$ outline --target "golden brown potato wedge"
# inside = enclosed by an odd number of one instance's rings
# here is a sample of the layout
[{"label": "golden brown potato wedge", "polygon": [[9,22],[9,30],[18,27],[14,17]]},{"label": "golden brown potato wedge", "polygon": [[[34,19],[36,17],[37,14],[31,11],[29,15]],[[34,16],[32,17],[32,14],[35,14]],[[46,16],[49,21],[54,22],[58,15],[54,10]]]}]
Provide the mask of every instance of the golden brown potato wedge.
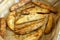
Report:
[{"label": "golden brown potato wedge", "polygon": [[45,27],[45,32],[46,34],[50,33],[52,28],[53,22],[53,15],[49,14],[48,22],[46,28]]},{"label": "golden brown potato wedge", "polygon": [[44,21],[44,18],[42,19],[37,20],[24,23],[16,25],[15,23],[15,29],[17,29],[17,30],[25,27],[29,25],[31,25],[40,21]]},{"label": "golden brown potato wedge", "polygon": [[56,13],[58,11],[56,9],[50,6],[43,3],[39,1],[37,2],[32,2],[35,4],[41,7],[42,8],[44,8],[50,10],[50,12]]},{"label": "golden brown potato wedge", "polygon": [[31,3],[28,3],[24,5],[15,11],[20,12],[23,10],[36,6],[30,2]]},{"label": "golden brown potato wedge", "polygon": [[39,39],[43,34],[43,30],[40,29],[38,30],[27,35],[28,36],[23,39],[24,40],[39,40]]},{"label": "golden brown potato wedge", "polygon": [[31,21],[40,19],[45,18],[46,15],[38,14],[32,14],[28,15],[23,15],[22,19],[21,16],[16,22],[16,24],[19,24]]},{"label": "golden brown potato wedge", "polygon": [[0,34],[4,39],[6,35],[6,22],[5,18],[0,18]]},{"label": "golden brown potato wedge", "polygon": [[19,29],[18,27],[18,29],[16,28],[15,27],[15,31],[17,34],[21,34],[30,33],[30,32],[35,30],[41,27],[44,23],[44,18],[43,20],[39,20],[35,21],[28,25],[24,26],[23,27]]},{"label": "golden brown potato wedge", "polygon": [[16,10],[24,5],[30,1],[31,0],[19,0],[21,1],[13,5],[10,9],[10,11],[12,11]]},{"label": "golden brown potato wedge", "polygon": [[12,30],[14,30],[14,28],[15,16],[16,16],[15,11],[11,12],[10,12],[7,18],[7,23],[8,27]]},{"label": "golden brown potato wedge", "polygon": [[33,6],[33,7],[26,9],[22,10],[22,13],[43,13],[41,14],[45,13],[49,13],[49,10],[47,9],[41,8],[37,6]]}]

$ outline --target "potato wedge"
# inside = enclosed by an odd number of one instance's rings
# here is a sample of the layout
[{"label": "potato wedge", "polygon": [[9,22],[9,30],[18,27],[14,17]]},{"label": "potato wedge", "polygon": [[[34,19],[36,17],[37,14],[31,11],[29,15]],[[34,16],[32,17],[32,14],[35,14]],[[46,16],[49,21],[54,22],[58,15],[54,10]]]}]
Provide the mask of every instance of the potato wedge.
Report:
[{"label": "potato wedge", "polygon": [[43,34],[43,30],[40,29],[38,30],[27,35],[28,36],[23,39],[24,40],[39,40],[39,39]]},{"label": "potato wedge", "polygon": [[53,22],[53,15],[50,14],[48,20],[47,27],[46,25],[45,32],[46,34],[50,33],[52,28]]},{"label": "potato wedge", "polygon": [[33,6],[33,7],[26,9],[22,10],[22,13],[40,13],[38,14],[42,13],[41,14],[45,13],[49,13],[49,10],[47,9],[41,8],[37,6]]},{"label": "potato wedge", "polygon": [[50,10],[50,12],[56,13],[58,11],[56,9],[50,6],[38,1],[39,2],[33,2],[34,4],[40,6],[42,8],[44,8]]},{"label": "potato wedge", "polygon": [[39,14],[29,14],[31,15],[26,15],[25,17],[25,15],[21,18],[19,18],[16,22],[16,24],[19,24],[31,21],[35,20],[39,20],[40,19],[45,18],[45,15]]},{"label": "potato wedge", "polygon": [[18,34],[23,34],[30,33],[30,32],[35,30],[41,27],[44,23],[44,19],[42,20],[38,20],[28,25],[24,26],[23,27],[19,29],[19,28],[14,31]]},{"label": "potato wedge", "polygon": [[5,18],[0,18],[0,36],[1,34],[2,38],[5,38],[6,34],[6,22]]},{"label": "potato wedge", "polygon": [[11,12],[10,12],[7,18],[7,23],[8,27],[12,30],[14,30],[14,28],[15,16],[16,16],[15,11]]},{"label": "potato wedge", "polygon": [[40,19],[38,20],[32,21],[20,24],[16,25],[15,23],[15,29],[17,29],[17,30],[25,27],[29,25],[35,24],[36,23],[40,21],[44,21],[44,19]]},{"label": "potato wedge", "polygon": [[36,6],[30,2],[31,3],[28,3],[24,5],[15,11],[17,12],[21,12],[23,10]]},{"label": "potato wedge", "polygon": [[21,1],[15,4],[11,7],[10,11],[14,11],[21,7],[30,1],[31,0],[19,0]]}]

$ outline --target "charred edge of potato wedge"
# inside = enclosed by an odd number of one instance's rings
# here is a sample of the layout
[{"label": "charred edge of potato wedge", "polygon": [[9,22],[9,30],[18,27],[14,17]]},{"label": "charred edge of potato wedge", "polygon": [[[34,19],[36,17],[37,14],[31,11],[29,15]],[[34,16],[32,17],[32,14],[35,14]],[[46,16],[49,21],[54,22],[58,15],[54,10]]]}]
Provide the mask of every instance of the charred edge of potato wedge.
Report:
[{"label": "charred edge of potato wedge", "polygon": [[45,4],[41,2],[33,2],[34,4],[41,7],[42,8],[44,8],[50,10],[50,12],[57,13],[57,10],[55,8]]},{"label": "charred edge of potato wedge", "polygon": [[15,11],[12,12],[11,11],[7,17],[7,23],[8,27],[12,30],[14,30],[14,26],[15,22],[14,24],[15,20],[15,15],[16,17]]},{"label": "charred edge of potato wedge", "polygon": [[0,18],[0,36],[1,34],[2,38],[5,38],[6,34],[6,19],[4,18]]},{"label": "charred edge of potato wedge", "polygon": [[53,15],[51,14],[49,14],[49,16],[47,24],[45,30],[45,34],[46,34],[50,33],[53,26]]}]

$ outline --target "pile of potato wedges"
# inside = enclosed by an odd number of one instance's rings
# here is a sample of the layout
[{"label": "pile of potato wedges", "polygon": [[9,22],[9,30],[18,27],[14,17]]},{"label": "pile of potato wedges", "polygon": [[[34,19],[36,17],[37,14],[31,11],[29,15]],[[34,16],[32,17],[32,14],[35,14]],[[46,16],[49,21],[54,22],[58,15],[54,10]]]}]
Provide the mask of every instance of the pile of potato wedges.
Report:
[{"label": "pile of potato wedges", "polygon": [[6,27],[7,27],[16,34],[19,35],[23,35],[24,36],[23,40],[39,40],[43,35],[47,35],[51,33],[52,32],[54,28],[57,23],[59,16],[58,17],[56,9],[52,7],[41,2],[33,2],[31,1],[24,4],[23,2],[23,5],[20,1],[19,3],[15,4],[10,8],[10,12],[8,14],[6,18],[0,18],[0,33],[1,31],[0,35],[4,38],[7,36],[5,36],[6,32]]}]

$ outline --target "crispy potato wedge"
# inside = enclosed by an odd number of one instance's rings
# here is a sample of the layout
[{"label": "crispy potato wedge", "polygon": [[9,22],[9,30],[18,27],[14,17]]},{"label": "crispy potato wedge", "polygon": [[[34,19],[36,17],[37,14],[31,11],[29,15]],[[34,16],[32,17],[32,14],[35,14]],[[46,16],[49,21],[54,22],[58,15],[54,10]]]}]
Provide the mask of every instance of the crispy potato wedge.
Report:
[{"label": "crispy potato wedge", "polygon": [[16,24],[19,24],[31,21],[40,19],[45,18],[45,15],[39,14],[32,14],[28,15],[25,16],[24,14],[23,17],[18,19],[16,22]]},{"label": "crispy potato wedge", "polygon": [[34,4],[40,6],[42,8],[44,8],[50,10],[50,12],[56,13],[58,11],[56,9],[50,6],[43,3],[39,1],[37,2],[33,2]]},{"label": "crispy potato wedge", "polygon": [[15,27],[15,32],[18,34],[23,34],[30,33],[30,32],[35,30],[41,27],[44,23],[44,18],[43,20],[39,20],[35,21],[28,25],[22,27],[24,28],[22,28],[18,29],[20,28],[16,29]]},{"label": "crispy potato wedge", "polygon": [[14,30],[14,26],[15,22],[14,24],[15,20],[15,14],[16,16],[15,11],[12,12],[10,12],[7,18],[7,23],[8,27],[12,30]]},{"label": "crispy potato wedge", "polygon": [[52,28],[53,22],[53,15],[50,14],[48,20],[47,27],[46,25],[45,32],[46,34],[50,33]]},{"label": "crispy potato wedge", "polygon": [[45,13],[49,13],[49,10],[47,9],[41,8],[37,6],[33,6],[33,7],[26,9],[22,10],[22,13],[26,13],[24,14],[29,13],[40,13],[38,14],[42,13],[41,14]]},{"label": "crispy potato wedge", "polygon": [[44,18],[42,19],[37,20],[24,23],[16,25],[15,23],[15,29],[20,29],[25,27],[29,25],[31,25],[40,21],[44,21]]},{"label": "crispy potato wedge", "polygon": [[38,30],[27,35],[28,36],[23,39],[24,40],[39,40],[39,39],[43,34],[43,30],[40,29]]},{"label": "crispy potato wedge", "polygon": [[5,18],[0,18],[0,36],[1,34],[2,38],[5,38],[6,34],[6,22]]},{"label": "crispy potato wedge", "polygon": [[28,3],[24,5],[15,11],[17,12],[21,12],[23,10],[36,6],[30,2],[31,3]]},{"label": "crispy potato wedge", "polygon": [[10,11],[12,11],[16,10],[24,5],[30,1],[31,0],[19,0],[21,1],[13,5],[10,9]]}]

